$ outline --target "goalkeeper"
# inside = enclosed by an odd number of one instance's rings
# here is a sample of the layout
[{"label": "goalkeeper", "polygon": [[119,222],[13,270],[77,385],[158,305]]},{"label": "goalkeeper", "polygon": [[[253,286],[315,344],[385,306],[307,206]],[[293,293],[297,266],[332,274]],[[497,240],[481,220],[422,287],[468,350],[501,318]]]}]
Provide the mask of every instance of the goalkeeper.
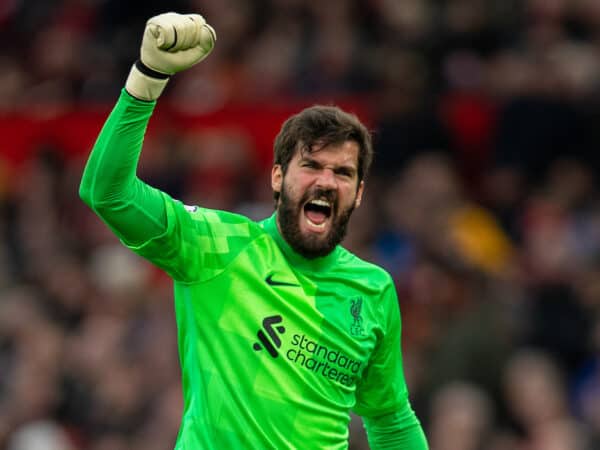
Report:
[{"label": "goalkeeper", "polygon": [[200,15],[168,13],[151,18],[146,25],[139,60],[134,64],[118,101],[107,120],[90,155],[81,181],[80,195],[128,247],[166,271],[174,281],[174,294],[185,409],[175,449],[347,449],[350,410],[363,417],[371,449],[426,450],[427,444],[421,427],[410,405],[403,373],[400,345],[401,324],[397,298],[391,278],[383,269],[361,260],[337,244],[342,241],[353,209],[359,206],[372,155],[371,136],[357,118],[335,107],[313,106],[286,120],[275,141],[271,183],[275,198],[275,214],[258,223],[233,213],[187,206],[136,178],[136,169],[145,132],[157,100],[171,76],[201,61],[211,52],[217,36]]}]

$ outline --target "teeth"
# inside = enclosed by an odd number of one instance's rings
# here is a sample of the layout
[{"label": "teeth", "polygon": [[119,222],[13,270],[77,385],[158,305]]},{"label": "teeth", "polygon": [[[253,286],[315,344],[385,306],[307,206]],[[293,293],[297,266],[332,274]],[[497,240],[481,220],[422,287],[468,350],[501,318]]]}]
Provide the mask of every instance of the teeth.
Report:
[{"label": "teeth", "polygon": [[310,203],[321,206],[327,207],[331,207],[331,205],[328,201],[319,199],[314,199],[316,200],[312,200]]}]

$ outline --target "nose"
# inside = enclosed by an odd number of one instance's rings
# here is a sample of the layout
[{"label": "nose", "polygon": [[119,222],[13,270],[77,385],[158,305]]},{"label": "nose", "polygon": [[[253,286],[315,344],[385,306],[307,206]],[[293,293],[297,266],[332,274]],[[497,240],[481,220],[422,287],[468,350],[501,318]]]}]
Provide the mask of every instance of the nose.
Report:
[{"label": "nose", "polygon": [[337,189],[337,182],[335,174],[332,169],[325,168],[320,171],[319,175],[316,182],[316,186],[323,189]]}]

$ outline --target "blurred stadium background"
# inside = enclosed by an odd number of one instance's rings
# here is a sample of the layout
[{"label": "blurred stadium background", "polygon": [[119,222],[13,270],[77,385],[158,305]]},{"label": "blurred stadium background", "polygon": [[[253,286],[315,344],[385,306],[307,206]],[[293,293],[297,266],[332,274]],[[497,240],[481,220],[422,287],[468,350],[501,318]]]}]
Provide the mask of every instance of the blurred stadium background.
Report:
[{"label": "blurred stadium background", "polygon": [[[395,277],[403,315],[403,346],[406,374],[414,407],[423,422],[433,450],[600,450],[600,191],[600,0],[169,0],[1,0],[0,11],[0,448],[11,450],[161,450],[173,448],[182,406],[170,283],[165,276],[119,246],[108,230],[78,199],[77,188],[85,158],[137,55],[145,19],[164,11],[201,12],[218,32],[217,48],[208,60],[173,79],[159,105],[146,140],[139,176],[188,203],[240,212],[259,219],[273,211],[268,176],[272,140],[285,116],[311,103],[337,103],[357,113],[375,132],[377,158],[362,207],[355,213],[345,245],[362,257],[383,265]],[[367,449],[359,420],[351,424],[351,449]]]}]

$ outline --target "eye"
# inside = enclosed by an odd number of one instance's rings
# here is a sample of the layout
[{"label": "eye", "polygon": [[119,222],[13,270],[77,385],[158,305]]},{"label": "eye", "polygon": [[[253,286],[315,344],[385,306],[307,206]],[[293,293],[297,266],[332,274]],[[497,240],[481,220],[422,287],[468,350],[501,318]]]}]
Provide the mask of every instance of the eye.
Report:
[{"label": "eye", "polygon": [[354,176],[354,171],[348,168],[338,168],[340,169],[336,169],[335,173],[340,176],[346,178],[353,178]]},{"label": "eye", "polygon": [[316,169],[318,168],[318,164],[315,161],[311,160],[305,160],[300,163],[301,168],[302,167],[312,169]]}]

